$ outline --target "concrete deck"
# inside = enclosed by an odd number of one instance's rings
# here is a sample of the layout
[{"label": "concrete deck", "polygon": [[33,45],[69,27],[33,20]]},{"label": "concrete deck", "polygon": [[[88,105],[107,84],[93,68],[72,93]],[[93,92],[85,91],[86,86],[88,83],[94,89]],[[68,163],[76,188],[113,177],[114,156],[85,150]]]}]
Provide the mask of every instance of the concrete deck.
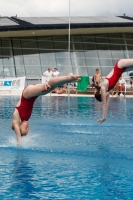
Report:
[{"label": "concrete deck", "polygon": [[[21,96],[22,92],[23,91],[0,91],[0,96]],[[94,95],[92,94],[71,94],[68,96],[73,97],[94,97]],[[69,95],[65,93],[60,95],[56,93],[50,93],[45,96],[67,96]],[[116,97],[114,97],[116,96],[112,97],[112,95],[110,95],[111,98],[124,98],[124,96]],[[133,95],[126,95],[126,98],[133,98]]]}]

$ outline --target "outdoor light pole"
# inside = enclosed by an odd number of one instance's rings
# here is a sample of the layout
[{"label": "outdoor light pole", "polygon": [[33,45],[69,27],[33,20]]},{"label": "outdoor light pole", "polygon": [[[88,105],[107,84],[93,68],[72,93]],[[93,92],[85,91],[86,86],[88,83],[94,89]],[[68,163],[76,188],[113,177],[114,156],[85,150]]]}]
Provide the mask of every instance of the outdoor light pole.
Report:
[{"label": "outdoor light pole", "polygon": [[68,51],[70,57],[70,0],[69,1],[69,25],[68,38]]},{"label": "outdoor light pole", "polygon": [[[69,1],[69,22],[68,35],[68,55],[70,59],[70,0]],[[70,94],[70,84],[68,84],[68,97]]]}]

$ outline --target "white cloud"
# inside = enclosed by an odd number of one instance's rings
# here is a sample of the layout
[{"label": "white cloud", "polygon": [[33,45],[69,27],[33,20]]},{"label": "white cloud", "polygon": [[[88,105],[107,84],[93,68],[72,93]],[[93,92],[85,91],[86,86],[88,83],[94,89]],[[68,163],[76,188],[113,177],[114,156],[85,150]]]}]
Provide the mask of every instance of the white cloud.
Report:
[{"label": "white cloud", "polygon": [[[1,0],[0,9],[0,15],[3,16],[15,16],[16,14],[21,17],[33,17],[58,16],[68,16],[69,10],[69,0]],[[71,10],[71,16],[116,16],[123,15],[124,13],[128,16],[133,16],[132,11],[133,4],[133,0],[70,0]]]}]

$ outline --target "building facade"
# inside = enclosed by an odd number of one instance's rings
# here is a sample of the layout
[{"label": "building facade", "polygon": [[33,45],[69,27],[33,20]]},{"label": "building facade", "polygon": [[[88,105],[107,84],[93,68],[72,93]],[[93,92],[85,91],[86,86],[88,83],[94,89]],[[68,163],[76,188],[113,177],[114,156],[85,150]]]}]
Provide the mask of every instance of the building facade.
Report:
[{"label": "building facade", "polygon": [[[51,18],[32,18],[2,17],[0,23],[0,77],[17,77],[24,76],[28,77],[35,76],[41,78],[42,74],[50,67],[52,70],[56,67],[60,72],[62,76],[72,72],[76,74],[92,76],[95,72],[96,68],[99,68],[103,76],[107,75],[118,60],[124,58],[133,58],[133,23],[132,18],[124,17],[104,18],[105,22],[100,17],[96,19],[87,17],[77,17],[71,19],[70,44],[70,53],[68,49],[68,21],[64,18],[53,19]],[[61,19],[64,20],[62,23]]]}]

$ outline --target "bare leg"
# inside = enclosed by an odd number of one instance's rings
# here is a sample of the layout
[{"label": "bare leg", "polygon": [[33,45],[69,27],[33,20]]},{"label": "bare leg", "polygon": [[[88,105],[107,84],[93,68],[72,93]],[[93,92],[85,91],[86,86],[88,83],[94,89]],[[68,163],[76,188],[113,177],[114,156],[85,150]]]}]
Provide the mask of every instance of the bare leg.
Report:
[{"label": "bare leg", "polygon": [[51,92],[52,90],[58,86],[63,85],[66,83],[76,82],[80,80],[80,76],[78,75],[74,75],[71,73],[67,76],[61,76],[53,78],[48,81],[48,85],[52,87],[47,90],[46,84],[45,83],[41,84],[31,85],[27,86],[23,93],[24,97],[29,98],[34,97],[32,96],[37,96],[44,95]]},{"label": "bare leg", "polygon": [[56,87],[60,85],[64,85],[66,83],[70,83],[75,82],[80,80],[80,76],[78,75],[74,75],[71,73],[69,73],[68,76],[61,76],[53,78],[48,81],[48,85],[51,86]]},{"label": "bare leg", "polygon": [[133,59],[122,59],[118,61],[118,67],[121,68],[125,68],[126,67],[127,68],[126,71],[130,71],[133,70]]}]

